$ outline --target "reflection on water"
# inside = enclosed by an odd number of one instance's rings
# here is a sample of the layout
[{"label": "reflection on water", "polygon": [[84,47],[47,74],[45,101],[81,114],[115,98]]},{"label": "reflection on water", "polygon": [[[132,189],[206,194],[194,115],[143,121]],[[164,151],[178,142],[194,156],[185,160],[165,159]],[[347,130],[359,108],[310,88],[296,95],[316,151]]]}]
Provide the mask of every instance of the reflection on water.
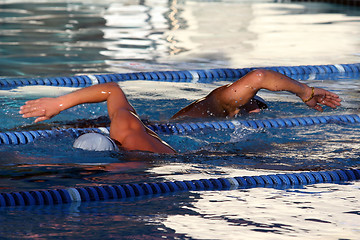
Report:
[{"label": "reflection on water", "polygon": [[309,239],[356,239],[358,233],[355,229],[359,229],[358,212],[359,182],[352,185],[339,185],[323,184],[310,186],[300,190],[276,190],[264,188],[259,188],[227,192],[206,192],[193,202],[191,207],[186,209],[196,211],[200,215],[169,215],[164,223],[169,228],[176,229],[178,233],[197,239],[288,239],[292,237],[297,237]]},{"label": "reflection on water", "polygon": [[46,75],[65,74],[83,72],[99,72],[108,71],[106,68],[119,62],[132,61],[155,61],[158,57],[176,51],[171,45],[172,40],[163,33],[169,29],[179,28],[181,20],[177,20],[177,11],[174,5],[175,1],[169,5],[168,1],[144,2],[139,5],[138,1],[130,1],[115,2],[107,1],[100,3],[93,2],[89,5],[85,2],[66,3],[62,2],[42,3],[12,3],[2,2],[0,13],[2,27],[1,31],[2,39],[0,47],[2,58],[0,63],[2,66],[0,74],[4,76],[21,75]]},{"label": "reflection on water", "polygon": [[310,4],[306,3],[288,4],[261,3],[227,2],[180,1],[174,0],[141,1],[125,0],[120,2],[107,0],[102,2],[86,1],[71,2],[54,1],[50,3],[34,2],[23,3],[9,0],[0,2],[1,41],[0,46],[0,76],[33,76],[66,75],[78,73],[139,71],[150,70],[261,66],[282,65],[345,63],[357,62],[359,58],[359,43],[358,39],[360,18],[358,8],[340,7],[329,4]]}]

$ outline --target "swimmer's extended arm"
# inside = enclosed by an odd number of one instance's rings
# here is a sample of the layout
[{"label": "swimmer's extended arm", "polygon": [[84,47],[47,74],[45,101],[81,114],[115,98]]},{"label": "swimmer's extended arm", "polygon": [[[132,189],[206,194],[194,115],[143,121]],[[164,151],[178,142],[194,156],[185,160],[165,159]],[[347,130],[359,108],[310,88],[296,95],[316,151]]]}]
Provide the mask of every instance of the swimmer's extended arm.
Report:
[{"label": "swimmer's extended arm", "polygon": [[245,104],[261,89],[266,89],[272,91],[287,91],[297,95],[302,100],[310,107],[319,111],[323,110],[320,104],[335,108],[340,105],[341,100],[338,95],[320,88],[312,88],[306,85],[277,72],[268,70],[255,70],[232,84],[226,85],[222,91],[219,97],[224,99],[224,101],[230,104],[235,101],[239,101],[240,104]]},{"label": "swimmer's extended arm", "polygon": [[318,104],[322,104],[334,108],[341,105],[339,96],[335,94],[320,88],[311,88],[305,84],[299,82],[279,73],[268,70],[256,70],[249,73],[234,83],[222,86],[214,90],[207,96],[194,102],[193,103],[177,112],[172,118],[185,117],[207,117],[211,116],[216,117],[232,117],[239,113],[243,107],[245,107],[260,89],[266,89],[272,91],[287,91],[295,94],[305,102],[308,106],[322,112],[322,107]]},{"label": "swimmer's extended arm", "polygon": [[32,117],[36,117],[35,122],[47,120],[55,116],[61,112],[74,106],[85,103],[95,103],[100,102],[107,101],[108,111],[110,119],[118,109],[125,109],[135,113],[135,109],[131,106],[121,88],[115,83],[107,83],[92,86],[78,90],[68,94],[54,98],[42,98],[34,100],[27,101],[24,106],[21,107],[19,113],[25,118]]}]

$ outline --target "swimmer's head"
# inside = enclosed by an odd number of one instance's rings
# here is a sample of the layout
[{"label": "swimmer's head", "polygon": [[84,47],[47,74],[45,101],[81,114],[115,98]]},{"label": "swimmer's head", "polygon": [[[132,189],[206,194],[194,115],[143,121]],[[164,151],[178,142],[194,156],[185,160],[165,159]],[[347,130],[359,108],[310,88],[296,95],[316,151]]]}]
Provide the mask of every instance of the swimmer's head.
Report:
[{"label": "swimmer's head", "polygon": [[102,134],[98,133],[87,133],[82,135],[76,139],[73,145],[74,148],[77,148],[90,151],[118,151],[119,149],[115,142],[110,138]]},{"label": "swimmer's head", "polygon": [[255,113],[259,112],[263,109],[264,109],[268,108],[267,103],[261,98],[257,96],[254,96],[249,102],[242,106],[242,114],[251,113]]},{"label": "swimmer's head", "polygon": [[265,100],[258,96],[254,96],[252,99],[256,102],[260,110],[261,109],[267,109],[268,107],[268,106]]}]

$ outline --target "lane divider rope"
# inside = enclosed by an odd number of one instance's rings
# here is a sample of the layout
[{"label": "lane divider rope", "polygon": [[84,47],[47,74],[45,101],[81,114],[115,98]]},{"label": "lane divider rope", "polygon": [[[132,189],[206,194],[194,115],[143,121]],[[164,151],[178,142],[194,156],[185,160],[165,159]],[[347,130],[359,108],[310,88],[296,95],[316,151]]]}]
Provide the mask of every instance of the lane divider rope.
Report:
[{"label": "lane divider rope", "polygon": [[166,71],[144,72],[105,74],[83,75],[64,77],[23,78],[0,78],[0,88],[10,88],[19,86],[36,85],[61,86],[72,87],[83,87],[101,83],[137,80],[172,82],[212,82],[218,79],[237,79],[256,69],[267,69],[279,72],[290,77],[299,76],[305,76],[305,78],[299,78],[305,80],[309,75],[340,74],[360,74],[360,63],[355,63],[353,64],[319,65],[285,66],[241,68],[230,68],[199,70]]},{"label": "lane divider rope", "polygon": [[308,184],[327,183],[337,183],[347,181],[352,181],[360,179],[360,169],[346,169],[344,170],[334,170],[326,171],[277,174],[223,178],[216,178],[195,180],[179,181],[171,181],[155,183],[142,183],[115,185],[110,185],[83,187],[60,189],[25,191],[5,193],[7,192],[0,193],[0,207],[39,205],[48,205],[65,204],[75,202],[106,201],[106,200],[131,198],[145,196],[153,196],[171,193],[193,191],[222,190],[226,190],[242,188],[271,187],[285,189],[283,188],[297,187]]},{"label": "lane divider rope", "polygon": [[[238,119],[220,121],[200,122],[170,123],[148,124],[147,126],[154,131],[161,134],[186,134],[204,130],[215,130],[234,129],[238,127],[244,127],[256,129],[261,128],[274,128],[306,126],[322,124],[341,123],[345,124],[352,123],[360,123],[360,114],[347,114],[345,115],[313,116],[303,117],[282,118],[270,119],[244,120],[236,120]],[[39,130],[7,132],[0,132],[0,145],[12,145],[27,144],[32,142],[36,139],[40,138],[59,137],[59,136],[69,134],[74,137],[77,137],[84,133],[95,132],[106,134],[109,134],[109,127],[101,127],[97,128],[69,128],[46,130]]]}]

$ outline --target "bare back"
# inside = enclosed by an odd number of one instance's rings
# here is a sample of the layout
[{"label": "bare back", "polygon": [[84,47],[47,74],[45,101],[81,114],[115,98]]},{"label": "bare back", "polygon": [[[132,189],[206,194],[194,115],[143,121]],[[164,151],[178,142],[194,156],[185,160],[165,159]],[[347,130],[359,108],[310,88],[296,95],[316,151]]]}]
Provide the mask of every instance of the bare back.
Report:
[{"label": "bare back", "polygon": [[135,113],[126,109],[121,109],[113,115],[110,127],[110,137],[114,139],[120,143],[122,148],[126,150],[135,150],[152,152],[161,153],[175,153],[175,150],[169,146],[166,142],[162,141],[155,133],[145,126]]}]

